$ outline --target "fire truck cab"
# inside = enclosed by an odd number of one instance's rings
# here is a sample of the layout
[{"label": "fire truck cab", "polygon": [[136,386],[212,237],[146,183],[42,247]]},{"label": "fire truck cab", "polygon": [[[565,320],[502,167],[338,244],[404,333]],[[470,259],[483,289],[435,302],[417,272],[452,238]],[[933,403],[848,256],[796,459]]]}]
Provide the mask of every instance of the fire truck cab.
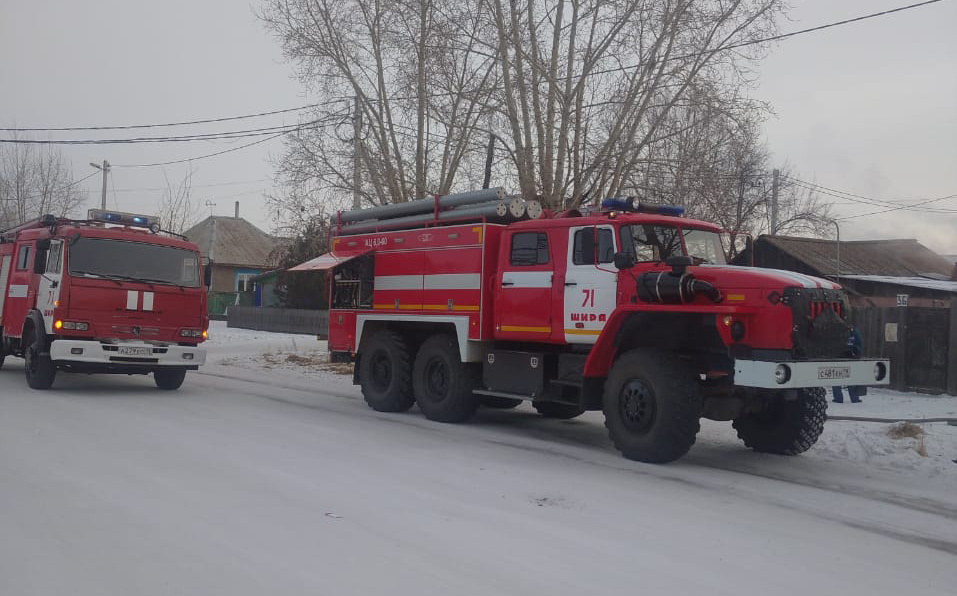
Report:
[{"label": "fire truck cab", "polygon": [[532,219],[490,222],[489,217],[456,223],[446,210],[446,222],[428,215],[390,230],[389,220],[371,209],[375,230],[361,224],[338,225],[329,253],[316,259],[315,268],[332,270],[329,349],[335,359],[356,361],[355,379],[373,410],[403,412],[415,404],[430,419],[447,422],[466,421],[480,405],[511,408],[527,400],[544,417],[568,419],[590,410],[602,410],[613,443],[626,457],[647,462],[667,462],[683,456],[694,443],[701,417],[732,422],[745,444],[759,451],[793,455],[808,450],[822,432],[827,402],[823,387],[839,384],[875,385],[888,384],[888,360],[845,358],[849,333],[846,295],[836,283],[791,272],[727,265],[717,225],[682,217],[680,207],[644,206],[632,199],[607,201],[599,213],[569,212]]},{"label": "fire truck cab", "polygon": [[49,389],[58,371],[84,373],[152,374],[158,388],[172,390],[180,387],[188,370],[196,370],[205,360],[205,351],[199,344],[205,340],[208,326],[205,291],[198,247],[184,239],[161,234],[155,217],[91,209],[88,220],[71,220],[48,215],[0,234],[0,366],[7,355],[24,357],[27,384],[34,389]]}]

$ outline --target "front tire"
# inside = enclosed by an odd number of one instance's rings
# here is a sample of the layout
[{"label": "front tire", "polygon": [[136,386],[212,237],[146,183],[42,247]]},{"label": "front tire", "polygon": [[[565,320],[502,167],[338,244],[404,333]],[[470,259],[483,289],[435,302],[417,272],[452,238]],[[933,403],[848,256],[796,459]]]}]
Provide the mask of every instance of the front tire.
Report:
[{"label": "front tire", "polygon": [[156,386],[160,389],[170,391],[179,389],[184,381],[186,374],[186,369],[180,368],[165,369],[155,370],[153,374]]},{"label": "front tire", "polygon": [[460,360],[458,345],[454,338],[448,335],[435,335],[426,340],[420,348],[416,357],[413,373],[413,385],[416,402],[423,413],[429,420],[451,423],[463,422],[474,414],[480,402],[479,397],[472,392],[478,385],[481,369],[475,364],[464,363]]},{"label": "front tire", "polygon": [[626,458],[649,463],[666,463],[684,456],[694,443],[700,427],[699,421],[702,405],[697,380],[690,367],[671,353],[645,349],[636,349],[625,353],[616,361],[606,382],[603,404],[605,424],[614,445]]},{"label": "front tire", "polygon": [[533,402],[533,406],[537,412],[545,418],[565,420],[572,419],[579,416],[584,413],[584,410],[578,406],[568,404],[553,402]]},{"label": "front tire", "polygon": [[370,408],[376,411],[394,413],[407,411],[414,403],[411,378],[412,369],[410,351],[403,337],[397,333],[390,331],[378,331],[370,337],[363,347],[358,366],[359,382],[364,399]]},{"label": "front tire", "polygon": [[[38,390],[45,390],[51,387],[55,379],[57,370],[50,357],[45,341],[38,335],[34,329],[30,328],[24,335],[24,367],[27,383],[30,388]],[[43,354],[46,349],[47,353]]]},{"label": "front tire", "polygon": [[733,425],[739,437],[747,446],[755,451],[783,455],[797,455],[808,450],[816,443],[823,431],[826,419],[827,401],[825,389],[821,388],[800,389],[798,399],[789,401],[781,400],[770,401],[765,409],[758,412],[746,414],[735,419]]}]

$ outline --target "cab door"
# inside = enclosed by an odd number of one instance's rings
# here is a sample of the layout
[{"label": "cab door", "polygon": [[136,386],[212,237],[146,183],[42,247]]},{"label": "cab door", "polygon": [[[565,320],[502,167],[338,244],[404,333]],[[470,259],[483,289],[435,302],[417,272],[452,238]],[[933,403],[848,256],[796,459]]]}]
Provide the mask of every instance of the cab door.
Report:
[{"label": "cab door", "polygon": [[564,284],[563,319],[564,336],[567,343],[588,344],[595,343],[608,318],[616,307],[618,273],[613,264],[616,245],[614,229],[609,225],[571,227],[569,231],[566,271]]},{"label": "cab door", "polygon": [[54,321],[53,310],[59,304],[59,300],[62,278],[63,244],[62,240],[56,239],[51,240],[46,255],[44,273],[39,277],[37,292],[37,309],[42,313],[47,333],[52,334]]},{"label": "cab door", "polygon": [[547,233],[543,231],[510,231],[504,245],[506,252],[500,256],[500,273],[496,276],[495,325],[495,339],[533,341],[545,341],[552,333],[552,286],[554,274],[554,264],[551,256]]}]

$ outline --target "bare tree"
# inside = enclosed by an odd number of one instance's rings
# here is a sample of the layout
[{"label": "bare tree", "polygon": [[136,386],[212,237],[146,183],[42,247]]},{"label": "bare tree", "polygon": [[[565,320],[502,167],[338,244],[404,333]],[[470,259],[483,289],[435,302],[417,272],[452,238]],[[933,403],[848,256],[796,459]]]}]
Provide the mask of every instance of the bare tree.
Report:
[{"label": "bare tree", "polygon": [[[283,226],[308,220],[323,204],[328,212],[346,204],[357,186],[364,204],[395,202],[481,183],[488,140],[492,140],[493,171],[506,186],[527,196],[540,195],[549,208],[576,207],[610,195],[647,193],[649,188],[687,203],[691,210],[735,227],[759,228],[767,205],[751,181],[763,175],[768,158],[757,155],[757,127],[767,108],[741,93],[752,80],[751,64],[762,55],[763,39],[776,33],[776,20],[785,7],[783,0],[486,0],[472,3],[445,0],[267,0],[260,16],[281,42],[287,59],[296,65],[300,79],[323,100],[298,134],[290,136],[276,169],[286,190],[269,200]],[[362,119],[359,139],[353,133],[356,119]],[[352,171],[358,161],[359,181]]]},{"label": "bare tree", "polygon": [[36,144],[0,144],[0,229],[11,227],[48,214],[59,216],[71,216],[87,197],[73,179],[70,166],[65,160],[59,150],[49,147],[40,148]]},{"label": "bare tree", "polygon": [[167,186],[160,204],[158,216],[164,229],[175,233],[180,234],[194,225],[198,219],[194,202],[192,197],[191,184],[194,171],[191,166],[185,176],[177,183],[173,183],[165,169],[163,173]]}]

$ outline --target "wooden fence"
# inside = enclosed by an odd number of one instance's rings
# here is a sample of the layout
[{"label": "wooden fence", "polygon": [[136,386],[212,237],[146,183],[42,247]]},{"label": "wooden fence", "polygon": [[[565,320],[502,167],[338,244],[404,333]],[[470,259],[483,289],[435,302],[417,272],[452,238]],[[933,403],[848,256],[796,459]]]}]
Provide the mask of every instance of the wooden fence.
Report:
[{"label": "wooden fence", "polygon": [[891,358],[891,387],[898,390],[957,395],[957,301],[953,301],[951,308],[921,308],[917,307],[875,308],[860,307],[852,310],[851,319],[862,335],[865,356]]},{"label": "wooden fence", "polygon": [[229,306],[227,310],[227,327],[233,327],[275,332],[305,334],[317,336],[321,339],[326,339],[328,331],[328,311],[242,306]]}]

